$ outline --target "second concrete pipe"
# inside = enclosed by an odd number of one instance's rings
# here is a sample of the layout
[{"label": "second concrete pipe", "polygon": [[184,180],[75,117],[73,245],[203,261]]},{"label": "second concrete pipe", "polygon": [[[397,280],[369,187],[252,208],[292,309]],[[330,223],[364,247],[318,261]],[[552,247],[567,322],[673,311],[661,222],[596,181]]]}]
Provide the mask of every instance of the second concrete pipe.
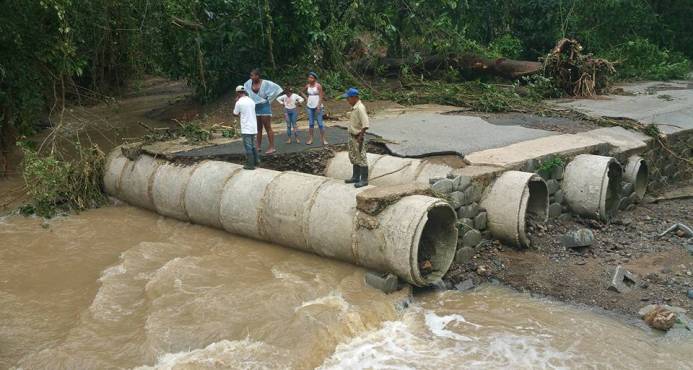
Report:
[{"label": "second concrete pipe", "polygon": [[[328,178],[292,172],[280,172],[262,169],[247,171],[238,165],[225,162],[207,161],[190,166],[179,166],[144,155],[133,161],[126,158],[117,149],[109,155],[104,180],[105,189],[110,194],[130,204],[149,209],[173,218],[224,229],[232,233],[268,241],[309,252],[346,261],[376,270],[394,273],[406,281],[418,286],[426,286],[440,279],[447,271],[454,257],[457,237],[455,212],[447,203],[436,198],[416,195],[405,197],[374,217],[376,222],[362,223],[359,219],[364,216],[356,207],[356,194],[362,190]],[[419,264],[423,258],[432,263],[432,272],[425,274],[420,271]]]},{"label": "second concrete pipe", "polygon": [[595,155],[583,154],[577,156],[566,166],[561,186],[564,192],[566,201],[571,210],[578,214],[607,221],[617,212],[619,205],[621,186],[623,171],[621,166],[615,158]]}]

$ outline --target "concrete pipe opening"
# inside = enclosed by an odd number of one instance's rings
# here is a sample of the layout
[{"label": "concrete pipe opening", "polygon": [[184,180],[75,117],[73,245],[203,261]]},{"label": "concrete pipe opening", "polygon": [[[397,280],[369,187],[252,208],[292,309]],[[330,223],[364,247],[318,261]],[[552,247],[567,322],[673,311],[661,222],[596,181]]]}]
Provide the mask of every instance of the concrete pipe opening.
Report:
[{"label": "concrete pipe opening", "polygon": [[618,210],[623,172],[621,165],[614,158],[594,155],[579,155],[566,166],[564,178],[562,185],[566,201],[571,209],[576,213],[584,216],[597,218],[607,222]]},{"label": "concrete pipe opening", "polygon": [[642,200],[645,194],[649,180],[649,169],[644,159],[639,156],[631,156],[628,160],[624,173],[624,180],[633,184],[635,193],[638,200]]},{"label": "concrete pipe opening", "polygon": [[[449,206],[445,204],[434,204],[427,213],[420,235],[417,250],[412,254],[415,256],[417,263],[411,264],[414,268],[413,274],[416,280],[420,280],[420,285],[429,285],[441,279],[448,270],[454,258],[456,250],[457,235],[456,228],[456,215],[453,209]],[[421,268],[425,261],[430,261],[431,265],[430,272],[422,274]]]},{"label": "concrete pipe opening", "polygon": [[487,210],[488,228],[494,236],[503,242],[515,246],[527,247],[532,243],[526,233],[526,224],[529,219],[538,222],[546,222],[548,215],[549,196],[547,185],[541,177],[532,173],[516,171],[507,171],[500,176],[492,186],[490,190],[482,200],[481,205]]}]

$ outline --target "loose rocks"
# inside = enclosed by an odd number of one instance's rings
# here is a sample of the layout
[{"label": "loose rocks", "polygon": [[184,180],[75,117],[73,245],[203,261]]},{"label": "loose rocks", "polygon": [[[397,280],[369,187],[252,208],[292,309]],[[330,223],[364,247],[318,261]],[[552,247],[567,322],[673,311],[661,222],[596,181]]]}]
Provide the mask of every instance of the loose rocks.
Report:
[{"label": "loose rocks", "polygon": [[365,282],[372,287],[380,290],[387,294],[391,293],[396,291],[398,287],[398,278],[393,274],[389,273],[385,273],[369,272],[371,271],[365,273]]},{"label": "loose rocks", "polygon": [[643,319],[650,327],[661,330],[667,330],[671,329],[676,322],[677,318],[677,314],[662,306],[655,306],[653,309],[643,315]]},{"label": "loose rocks", "polygon": [[478,230],[482,230],[486,228],[487,224],[487,213],[485,212],[480,212],[474,219],[474,228]]},{"label": "loose rocks", "polygon": [[633,274],[626,270],[623,266],[619,265],[615,270],[609,285],[608,289],[614,291],[621,293],[625,292],[629,290],[631,286],[635,285],[637,281],[637,277]]},{"label": "loose rocks", "polygon": [[574,248],[587,247],[593,244],[594,238],[593,232],[591,230],[583,228],[575,231],[570,232],[562,236],[561,242],[565,247],[570,248]]},{"label": "loose rocks", "polygon": [[634,186],[632,183],[628,182],[623,182],[622,185],[622,194],[625,196],[627,196],[634,192]]},{"label": "loose rocks", "polygon": [[471,229],[473,230],[470,230],[466,233],[465,234],[463,238],[463,242],[464,246],[471,247],[475,247],[481,240],[481,233],[477,230]]},{"label": "loose rocks", "polygon": [[474,249],[466,246],[461,248],[457,251],[455,258],[455,262],[459,264],[463,264],[470,261],[473,257],[475,253]]},{"label": "loose rocks", "polygon": [[447,194],[452,192],[453,190],[453,181],[449,179],[442,179],[440,180],[439,180],[431,186],[431,188],[435,193],[442,194]]},{"label": "loose rocks", "polygon": [[472,204],[460,207],[457,211],[458,218],[467,218],[471,219],[475,218],[477,214],[479,214],[480,210],[478,204],[476,203],[472,203]]},{"label": "loose rocks", "polygon": [[465,291],[470,290],[474,288],[474,283],[472,279],[467,279],[455,285],[455,288],[459,291]]},{"label": "loose rocks", "polygon": [[549,207],[549,211],[548,215],[551,220],[560,216],[562,212],[562,207],[560,203],[552,203]]},{"label": "loose rocks", "polygon": [[454,179],[453,180],[453,190],[456,191],[463,191],[467,189],[471,183],[471,178],[466,176],[459,176]]},{"label": "loose rocks", "polygon": [[547,180],[546,183],[549,194],[555,194],[560,188],[560,183],[556,180],[552,180],[554,179],[550,180]]},{"label": "loose rocks", "polygon": [[467,199],[464,192],[459,191],[455,191],[451,193],[450,194],[448,198],[450,203],[453,208],[458,208],[468,203],[466,200]]},{"label": "loose rocks", "polygon": [[564,194],[562,190],[559,190],[555,192],[551,197],[552,202],[559,203],[563,203],[564,198]]}]

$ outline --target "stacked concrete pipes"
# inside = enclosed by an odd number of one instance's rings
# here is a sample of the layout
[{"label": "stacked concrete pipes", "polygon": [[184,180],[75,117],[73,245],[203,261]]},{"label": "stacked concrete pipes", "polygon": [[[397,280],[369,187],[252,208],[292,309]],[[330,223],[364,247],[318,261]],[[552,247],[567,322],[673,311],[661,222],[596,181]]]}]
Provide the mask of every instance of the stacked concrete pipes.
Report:
[{"label": "stacked concrete pipes", "polygon": [[[519,246],[526,246],[530,243],[524,231],[527,215],[539,223],[545,221],[548,213],[548,194],[545,183],[538,175],[516,171],[507,171],[501,174],[485,194],[481,204],[487,210],[490,232],[497,238],[507,243]],[[573,212],[584,216],[607,220],[618,210],[621,182],[624,175],[623,169],[616,159],[609,157],[585,154],[579,155],[566,166],[564,178],[561,185],[567,204]],[[428,183],[429,179],[456,173],[457,169],[441,164],[435,164],[416,159],[400,158],[384,155],[368,154],[371,170],[372,184],[384,186],[408,183]],[[626,180],[633,183],[636,195],[641,199],[647,186],[647,166],[641,157],[634,156],[629,159],[625,173]],[[337,154],[327,165],[326,176],[343,179],[349,177],[351,173],[347,154],[342,152]]]},{"label": "stacked concrete pipes", "polygon": [[[431,197],[415,195],[405,197],[375,216],[370,216],[368,226],[362,226],[359,220],[364,216],[356,207],[356,194],[365,189],[357,189],[334,179],[292,172],[280,172],[262,169],[247,171],[237,164],[215,161],[206,161],[190,166],[180,166],[143,155],[133,161],[124,157],[118,148],[108,156],[104,184],[107,193],[130,204],[155,211],[160,214],[182,220],[223,229],[232,233],[266,241],[349,262],[379,271],[391,272],[415,286],[426,286],[440,279],[447,271],[454,257],[457,238],[455,211],[445,202]],[[432,263],[432,272],[423,275],[419,269],[421,255]]]},{"label": "stacked concrete pipes", "polygon": [[[526,221],[528,216],[539,222],[545,222],[548,215],[549,196],[547,186],[543,179],[536,174],[517,171],[506,171],[499,176],[482,198],[481,206],[486,209],[488,217],[488,228],[494,237],[508,244],[518,246],[529,246],[530,242],[525,230]],[[401,158],[384,155],[368,154],[371,171],[372,184],[384,186],[403,184],[412,182],[429,184],[429,178],[436,178],[445,177],[449,174],[455,174],[457,170],[448,166],[410,158]],[[329,162],[326,171],[326,176],[344,179],[349,178],[351,171],[347,153],[340,152]]]}]

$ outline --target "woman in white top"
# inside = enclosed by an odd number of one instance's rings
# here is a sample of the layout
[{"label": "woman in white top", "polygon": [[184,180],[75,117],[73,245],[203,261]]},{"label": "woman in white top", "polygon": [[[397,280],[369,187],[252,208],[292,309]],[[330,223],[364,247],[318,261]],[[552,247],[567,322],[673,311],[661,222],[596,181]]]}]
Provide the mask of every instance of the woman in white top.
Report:
[{"label": "woman in white top", "polygon": [[328,144],[325,138],[325,131],[323,123],[323,113],[324,107],[323,103],[324,99],[324,92],[322,87],[318,80],[318,75],[314,72],[309,72],[307,78],[308,82],[302,91],[307,95],[307,103],[306,101],[309,125],[309,135],[306,144],[311,145],[313,141],[313,135],[314,123],[316,119],[319,127],[322,145],[326,145]]},{"label": "woman in white top", "polygon": [[291,87],[287,87],[284,91],[284,94],[279,96],[276,100],[284,106],[285,119],[287,126],[287,134],[288,138],[286,144],[292,144],[292,131],[296,143],[300,143],[300,140],[298,136],[297,117],[298,115],[297,106],[304,102],[304,100],[301,96],[294,93]]}]

